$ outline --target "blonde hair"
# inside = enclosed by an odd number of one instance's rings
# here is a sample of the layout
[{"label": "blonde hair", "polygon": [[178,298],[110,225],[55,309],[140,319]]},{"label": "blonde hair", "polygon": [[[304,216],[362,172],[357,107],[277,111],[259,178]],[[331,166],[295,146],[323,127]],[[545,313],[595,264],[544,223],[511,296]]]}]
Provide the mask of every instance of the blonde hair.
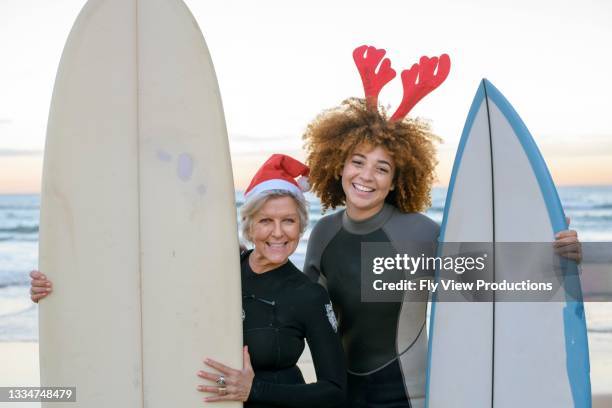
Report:
[{"label": "blonde hair", "polygon": [[249,235],[249,232],[252,226],[254,216],[258,213],[268,200],[275,198],[286,197],[290,197],[295,201],[298,212],[300,227],[300,235],[302,235],[308,225],[308,207],[305,199],[298,198],[293,194],[285,190],[267,190],[260,193],[255,197],[247,201],[241,206],[240,211],[241,222],[240,223],[240,232],[243,240],[247,242],[252,242]]}]

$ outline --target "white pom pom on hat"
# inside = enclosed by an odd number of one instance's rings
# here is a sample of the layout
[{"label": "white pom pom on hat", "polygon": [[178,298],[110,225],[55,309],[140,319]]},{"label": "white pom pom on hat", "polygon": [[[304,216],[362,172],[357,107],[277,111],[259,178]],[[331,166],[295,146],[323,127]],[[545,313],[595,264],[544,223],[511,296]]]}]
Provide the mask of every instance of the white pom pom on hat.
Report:
[{"label": "white pom pom on hat", "polygon": [[[308,191],[310,187],[308,180],[309,169],[306,165],[295,159],[287,155],[281,154],[273,154],[260,168],[255,175],[245,192],[245,197],[247,200],[265,191],[272,190],[284,190],[289,192],[302,200],[304,199],[303,192]],[[297,176],[299,178],[296,182]]]},{"label": "white pom pom on hat", "polygon": [[301,191],[306,192],[310,190],[311,186],[309,182],[309,178],[306,176],[302,176],[297,179],[298,186],[300,187]]}]

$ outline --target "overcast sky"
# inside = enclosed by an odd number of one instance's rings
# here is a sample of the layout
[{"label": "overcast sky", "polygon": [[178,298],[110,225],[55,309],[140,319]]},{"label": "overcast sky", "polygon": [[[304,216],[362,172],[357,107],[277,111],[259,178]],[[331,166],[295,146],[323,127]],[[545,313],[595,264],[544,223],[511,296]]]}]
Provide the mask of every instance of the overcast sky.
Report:
[{"label": "overcast sky", "polygon": [[[481,78],[486,76],[504,93],[522,117],[542,149],[557,182],[563,184],[612,182],[612,2],[606,1],[415,1],[270,1],[220,1],[186,0],[205,36],[216,69],[225,108],[237,182],[240,188],[267,154],[277,150],[301,156],[301,135],[307,123],[322,109],[336,105],[345,98],[364,94],[351,55],[353,48],[364,43],[387,49],[396,71],[407,68],[422,55],[451,54],[452,72],[444,84],[418,104],[411,114],[431,119],[435,130],[446,142],[441,146],[439,174],[441,184],[447,183],[452,161],[469,106]],[[0,0],[0,191],[37,191],[48,110],[56,70],[66,38],[84,0]],[[401,98],[401,83],[398,78],[384,89],[379,100],[394,110]]]}]

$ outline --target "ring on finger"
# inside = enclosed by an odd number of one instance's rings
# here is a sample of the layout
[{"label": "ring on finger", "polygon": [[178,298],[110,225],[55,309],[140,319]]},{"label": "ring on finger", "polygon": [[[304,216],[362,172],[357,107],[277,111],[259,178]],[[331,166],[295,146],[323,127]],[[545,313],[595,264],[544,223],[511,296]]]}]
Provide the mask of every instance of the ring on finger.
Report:
[{"label": "ring on finger", "polygon": [[223,396],[227,394],[227,390],[226,386],[219,386],[218,389],[218,394],[221,396]]},{"label": "ring on finger", "polygon": [[226,381],[224,376],[222,375],[220,375],[216,381],[217,384],[222,387],[226,386]]}]

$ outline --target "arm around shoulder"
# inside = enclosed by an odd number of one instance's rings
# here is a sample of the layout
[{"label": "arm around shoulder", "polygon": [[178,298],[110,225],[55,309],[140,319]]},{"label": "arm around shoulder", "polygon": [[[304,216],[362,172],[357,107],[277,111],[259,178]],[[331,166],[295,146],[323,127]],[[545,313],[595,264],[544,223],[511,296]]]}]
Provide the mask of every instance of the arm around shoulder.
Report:
[{"label": "arm around shoulder", "polygon": [[303,271],[313,282],[318,282],[325,286],[325,273],[321,269],[321,258],[325,249],[329,243],[341,228],[341,220],[340,213],[336,213],[324,217],[316,223],[309,237]]}]

